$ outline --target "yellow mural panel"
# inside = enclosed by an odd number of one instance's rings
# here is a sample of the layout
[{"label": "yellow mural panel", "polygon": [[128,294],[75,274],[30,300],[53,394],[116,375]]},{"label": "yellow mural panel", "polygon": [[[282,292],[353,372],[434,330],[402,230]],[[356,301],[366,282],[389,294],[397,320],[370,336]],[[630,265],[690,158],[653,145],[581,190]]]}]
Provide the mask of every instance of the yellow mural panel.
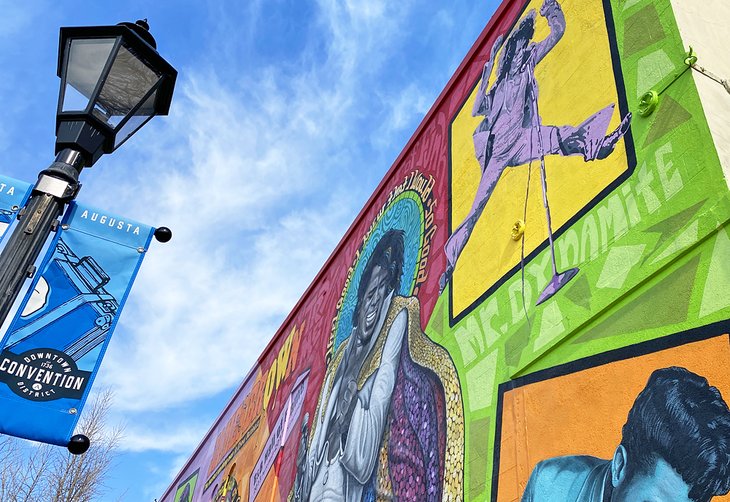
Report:
[{"label": "yellow mural panel", "polygon": [[[562,38],[535,68],[535,77],[539,88],[538,109],[544,125],[579,125],[589,117],[609,105],[616,104],[607,131],[612,131],[621,123],[616,86],[603,7],[600,0],[566,0],[561,2],[566,22],[566,29]],[[521,261],[522,243],[511,239],[512,227],[519,218],[525,221],[525,257],[547,240],[547,226],[540,179],[540,160],[527,165],[505,168],[455,267],[452,280],[453,317],[458,316]],[[625,143],[621,138],[612,154],[605,159],[588,162],[581,156],[549,155],[545,157],[548,192],[553,231],[556,232],[628,168]],[[483,117],[471,115],[478,88],[478,84],[451,124],[451,149],[452,231],[466,218],[472,205],[482,174],[475,153],[473,134]],[[549,35],[550,29],[544,16],[537,14],[533,41],[540,42]],[[529,2],[525,14],[531,9],[540,10],[542,0]],[[490,81],[490,86],[495,81],[496,63]]]}]

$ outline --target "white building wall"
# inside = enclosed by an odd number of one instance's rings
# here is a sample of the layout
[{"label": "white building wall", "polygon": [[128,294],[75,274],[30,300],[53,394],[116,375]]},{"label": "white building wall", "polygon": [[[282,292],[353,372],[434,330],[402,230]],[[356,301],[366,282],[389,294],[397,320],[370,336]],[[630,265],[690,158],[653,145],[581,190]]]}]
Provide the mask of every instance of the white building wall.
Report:
[{"label": "white building wall", "polygon": [[[680,33],[686,47],[692,46],[698,57],[697,63],[722,79],[730,80],[730,0],[671,0]],[[720,84],[693,70],[693,75],[729,188],[730,186],[730,93]]]}]

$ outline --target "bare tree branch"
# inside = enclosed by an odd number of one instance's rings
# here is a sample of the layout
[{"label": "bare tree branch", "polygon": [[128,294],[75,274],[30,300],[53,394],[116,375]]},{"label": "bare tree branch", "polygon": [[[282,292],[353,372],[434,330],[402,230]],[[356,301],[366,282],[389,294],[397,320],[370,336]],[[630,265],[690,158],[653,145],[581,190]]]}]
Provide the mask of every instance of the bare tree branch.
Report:
[{"label": "bare tree branch", "polygon": [[66,449],[27,441],[0,435],[0,502],[32,502],[36,501],[61,502],[90,502],[102,496],[106,489],[104,482],[109,472],[119,444],[123,436],[123,430],[118,427],[108,429],[106,420],[113,398],[111,390],[102,390],[86,407],[76,430],[90,438],[91,446],[86,453],[78,456],[70,454]]}]

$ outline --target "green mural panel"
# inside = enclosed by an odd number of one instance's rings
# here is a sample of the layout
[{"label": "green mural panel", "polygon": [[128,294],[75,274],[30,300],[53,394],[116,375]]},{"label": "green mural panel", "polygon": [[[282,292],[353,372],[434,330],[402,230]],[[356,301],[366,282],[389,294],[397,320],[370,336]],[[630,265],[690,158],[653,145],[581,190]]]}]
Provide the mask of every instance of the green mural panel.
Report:
[{"label": "green mural panel", "polygon": [[627,18],[625,23],[624,44],[624,49],[623,53],[624,57],[630,57],[659,41],[663,40],[666,36],[663,26],[656,8],[655,4],[650,3],[634,14]]},{"label": "green mural panel", "polygon": [[584,275],[575,280],[574,284],[570,285],[566,290],[566,297],[575,304],[587,310],[590,310],[591,304],[591,290],[587,279]]},{"label": "green mural panel", "polygon": [[670,324],[677,324],[686,320],[690,300],[694,289],[699,257],[696,257],[650,287],[645,291],[640,292],[638,297],[633,295],[627,299],[626,304],[610,314],[603,320],[599,320],[597,324],[590,327],[587,333],[578,338],[577,342],[584,342],[601,338],[620,336]]},{"label": "green mural panel", "polygon": [[[679,103],[670,96],[664,96],[655,113],[656,113],[650,130],[644,143],[644,147],[659,140],[692,118],[691,114]],[[688,73],[684,78],[689,78],[691,74]]]},{"label": "green mural panel", "polygon": [[471,464],[471,469],[469,475],[468,489],[471,497],[474,497],[483,491],[485,487],[485,481],[487,477],[488,451],[489,438],[491,430],[489,417],[475,420],[470,424],[469,445],[471,454],[475,460]]},{"label": "green mural panel", "polygon": [[645,230],[645,233],[658,233],[660,236],[653,248],[647,249],[646,255],[643,261],[647,261],[653,255],[655,250],[660,249],[666,242],[674,237],[677,230],[686,227],[697,215],[700,208],[706,204],[704,200],[696,204],[675,214],[656,224],[651,226]]}]

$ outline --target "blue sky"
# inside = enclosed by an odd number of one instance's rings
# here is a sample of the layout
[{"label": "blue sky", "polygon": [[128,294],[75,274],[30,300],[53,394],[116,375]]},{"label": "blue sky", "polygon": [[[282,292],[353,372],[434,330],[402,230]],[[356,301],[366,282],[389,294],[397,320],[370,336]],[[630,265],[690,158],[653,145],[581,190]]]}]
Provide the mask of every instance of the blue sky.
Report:
[{"label": "blue sky", "polygon": [[161,54],[180,71],[170,117],[156,118],[114,154],[103,158],[83,174],[79,200],[152,225],[172,227],[175,236],[170,243],[154,245],[141,270],[96,381],[97,388],[110,387],[116,392],[111,423],[125,425],[125,438],[103,500],[151,501],[160,496],[225,405],[281,322],[318,271],[422,119],[493,13],[497,1],[358,0],[128,1],[1,2],[0,29],[0,102],[4,103],[0,131],[0,173],[31,182],[53,159],[58,29],[62,26],[110,24],[147,17]]}]

